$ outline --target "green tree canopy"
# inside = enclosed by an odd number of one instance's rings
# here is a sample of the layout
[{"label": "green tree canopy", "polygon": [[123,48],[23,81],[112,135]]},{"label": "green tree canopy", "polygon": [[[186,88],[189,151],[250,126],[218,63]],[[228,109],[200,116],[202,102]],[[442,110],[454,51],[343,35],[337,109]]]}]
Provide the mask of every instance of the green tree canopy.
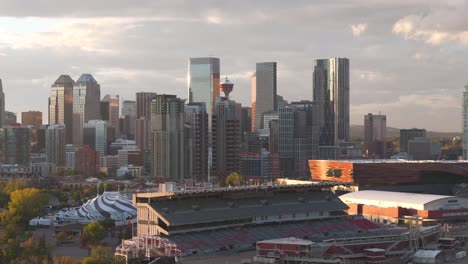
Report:
[{"label": "green tree canopy", "polygon": [[91,223],[84,227],[83,234],[83,235],[86,239],[88,242],[95,243],[101,241],[105,236],[105,230],[104,226],[99,223],[95,221],[92,221]]}]

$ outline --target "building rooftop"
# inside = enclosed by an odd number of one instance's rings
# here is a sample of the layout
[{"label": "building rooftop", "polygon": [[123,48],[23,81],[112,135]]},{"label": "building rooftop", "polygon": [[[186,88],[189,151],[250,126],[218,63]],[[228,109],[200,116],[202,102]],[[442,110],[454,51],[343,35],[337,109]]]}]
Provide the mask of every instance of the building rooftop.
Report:
[{"label": "building rooftop", "polygon": [[91,74],[90,74],[85,73],[80,76],[80,77],[76,82],[76,84],[85,84],[90,83],[97,84],[97,82]]},{"label": "building rooftop", "polygon": [[73,79],[68,75],[60,75],[58,79],[54,82],[54,85],[58,85],[71,84],[69,83],[73,84],[75,83]]},{"label": "building rooftop", "polygon": [[410,208],[421,210],[427,210],[428,206],[427,205],[434,202],[445,199],[450,199],[457,200],[457,206],[459,201],[468,201],[468,198],[451,196],[440,195],[424,194],[414,193],[394,192],[384,191],[364,190],[366,191],[361,191],[344,194],[339,197],[343,202],[348,203],[357,203],[387,208],[391,207],[395,207]]}]

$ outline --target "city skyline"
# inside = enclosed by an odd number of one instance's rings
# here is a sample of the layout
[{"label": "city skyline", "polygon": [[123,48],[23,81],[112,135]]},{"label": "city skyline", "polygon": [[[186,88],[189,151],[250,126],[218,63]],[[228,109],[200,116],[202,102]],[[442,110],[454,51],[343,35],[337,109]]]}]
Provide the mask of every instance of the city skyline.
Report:
[{"label": "city skyline", "polygon": [[[0,41],[0,70],[7,99],[6,109],[18,113],[30,110],[48,112],[43,100],[19,99],[26,91],[32,99],[46,97],[51,84],[59,74],[68,74],[77,79],[82,72],[90,72],[99,82],[106,94],[119,94],[124,100],[134,100],[135,92],[144,91],[177,95],[186,100],[187,71],[186,64],[188,58],[213,56],[221,59],[221,78],[227,76],[236,84],[238,91],[232,99],[245,105],[250,105],[250,77],[255,70],[255,63],[262,61],[278,61],[278,93],[290,101],[311,98],[313,61],[320,58],[347,57],[351,60],[351,124],[361,124],[362,114],[381,112],[390,117],[388,125],[392,127],[420,127],[440,131],[461,131],[460,122],[453,122],[453,116],[460,117],[460,92],[466,83],[461,65],[466,61],[466,42],[463,18],[466,8],[461,2],[453,1],[447,3],[399,2],[315,3],[311,5],[303,1],[285,4],[278,2],[269,3],[266,9],[264,2],[237,4],[228,2],[215,6],[206,0],[197,4],[185,4],[187,8],[179,8],[183,3],[176,1],[164,4],[143,1],[137,4],[115,2],[111,11],[105,3],[97,7],[85,4],[71,8],[66,4],[57,2],[53,11],[40,7],[23,10],[19,4],[0,5],[1,36]],[[186,41],[196,37],[207,39],[211,36],[217,40],[205,44]],[[68,41],[81,35],[83,41]],[[337,16],[341,12],[349,15]],[[378,15],[385,10],[385,16]],[[44,67],[44,61],[50,62]]]}]

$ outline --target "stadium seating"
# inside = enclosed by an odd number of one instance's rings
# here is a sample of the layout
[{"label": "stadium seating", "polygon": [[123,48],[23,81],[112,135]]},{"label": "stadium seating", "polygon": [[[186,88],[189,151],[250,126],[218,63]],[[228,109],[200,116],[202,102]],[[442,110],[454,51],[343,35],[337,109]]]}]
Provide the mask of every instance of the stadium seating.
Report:
[{"label": "stadium seating", "polygon": [[369,230],[376,230],[381,227],[363,218],[355,217],[347,217],[341,218],[301,222],[295,222],[276,224],[266,224],[223,229],[208,231],[194,232],[172,236],[168,238],[176,243],[184,255],[201,254],[207,254],[231,250],[253,249],[257,241],[271,239],[289,237],[306,238],[315,241],[319,241],[346,236],[358,235]]}]

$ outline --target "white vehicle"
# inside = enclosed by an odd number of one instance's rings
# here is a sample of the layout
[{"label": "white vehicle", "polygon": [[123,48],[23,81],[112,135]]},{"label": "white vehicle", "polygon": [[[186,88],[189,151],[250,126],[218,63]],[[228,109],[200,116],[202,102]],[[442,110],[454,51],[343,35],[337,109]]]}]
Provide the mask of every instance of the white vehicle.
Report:
[{"label": "white vehicle", "polygon": [[101,181],[97,178],[89,178],[85,180],[87,181],[85,182],[90,183],[98,183]]}]

